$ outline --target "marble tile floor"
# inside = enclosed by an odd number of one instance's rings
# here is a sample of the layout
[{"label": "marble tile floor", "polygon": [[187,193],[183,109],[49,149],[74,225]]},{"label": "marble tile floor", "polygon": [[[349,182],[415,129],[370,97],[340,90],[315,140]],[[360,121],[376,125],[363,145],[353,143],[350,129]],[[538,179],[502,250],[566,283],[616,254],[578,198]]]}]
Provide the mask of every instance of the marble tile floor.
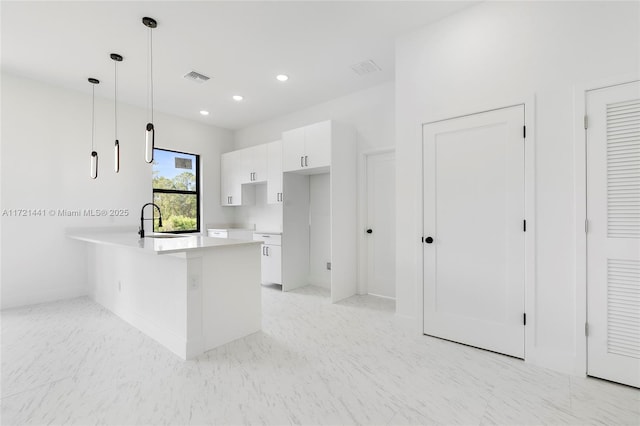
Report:
[{"label": "marble tile floor", "polygon": [[286,293],[267,287],[263,288],[263,331],[215,349],[191,361],[184,361],[86,297],[10,310],[2,311],[1,425],[190,425],[209,424],[324,425],[497,424],[514,425],[563,424],[640,425],[640,391],[603,381],[571,376],[532,366],[519,360],[433,338],[417,335],[406,330],[394,315],[394,301],[368,296],[356,296],[337,304],[330,304],[327,291],[313,286]]}]

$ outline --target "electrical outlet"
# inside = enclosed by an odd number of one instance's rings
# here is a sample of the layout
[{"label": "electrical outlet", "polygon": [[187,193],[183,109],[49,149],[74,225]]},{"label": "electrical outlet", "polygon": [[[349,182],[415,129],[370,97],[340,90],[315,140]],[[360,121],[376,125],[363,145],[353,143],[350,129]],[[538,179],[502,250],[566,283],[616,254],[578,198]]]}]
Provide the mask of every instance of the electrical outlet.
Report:
[{"label": "electrical outlet", "polygon": [[331,262],[327,262],[326,264],[326,268],[327,270],[331,270]]}]

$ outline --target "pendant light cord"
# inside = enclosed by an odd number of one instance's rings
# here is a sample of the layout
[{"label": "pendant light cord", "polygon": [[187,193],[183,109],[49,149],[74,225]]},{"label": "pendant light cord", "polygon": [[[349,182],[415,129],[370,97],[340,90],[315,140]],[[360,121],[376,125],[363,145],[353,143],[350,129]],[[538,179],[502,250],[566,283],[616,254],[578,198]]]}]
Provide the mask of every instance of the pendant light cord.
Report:
[{"label": "pendant light cord", "polygon": [[115,140],[118,140],[117,129],[118,129],[117,122],[118,115],[117,114],[117,94],[118,82],[117,65],[117,61],[114,60],[114,75],[115,79],[114,92],[114,128]]},{"label": "pendant light cord", "polygon": [[95,84],[92,84],[92,127],[91,144],[92,152],[94,152],[94,143],[95,123]]},{"label": "pendant light cord", "polygon": [[150,112],[151,121],[149,122],[153,123],[153,105],[154,101],[153,96],[153,42],[152,35],[153,29],[149,27],[149,52],[148,56],[149,60],[149,77],[148,98],[148,102],[151,104],[147,106]]}]

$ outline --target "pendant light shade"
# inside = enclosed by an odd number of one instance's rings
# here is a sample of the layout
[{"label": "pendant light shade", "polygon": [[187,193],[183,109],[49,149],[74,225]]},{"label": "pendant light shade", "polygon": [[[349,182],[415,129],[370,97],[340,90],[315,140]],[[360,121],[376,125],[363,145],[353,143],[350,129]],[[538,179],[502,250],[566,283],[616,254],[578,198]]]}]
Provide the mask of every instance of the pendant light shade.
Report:
[{"label": "pendant light shade", "polygon": [[89,78],[88,80],[92,85],[92,104],[91,143],[90,168],[90,176],[92,179],[96,179],[98,175],[98,154],[94,148],[95,122],[95,87],[100,81],[94,78]]},{"label": "pendant light shade", "polygon": [[90,162],[90,176],[93,180],[97,178],[98,170],[98,155],[96,151],[92,151],[91,153]]},{"label": "pendant light shade", "polygon": [[117,105],[118,83],[117,66],[118,62],[122,62],[124,58],[120,55],[115,53],[111,53],[110,57],[114,62],[114,125],[114,136],[115,140],[114,147],[114,170],[117,174],[120,169],[120,146],[118,138],[117,129],[117,120],[118,116],[117,111]]},{"label": "pendant light shade", "polygon": [[148,99],[149,121],[146,125],[145,136],[145,160],[148,164],[153,162],[153,156],[155,133],[153,121],[153,44],[152,35],[153,29],[157,27],[157,23],[155,19],[148,17],[144,17],[142,20],[143,25],[149,28],[149,35],[148,42],[149,46],[148,61]]},{"label": "pendant light shade", "polygon": [[153,162],[154,138],[154,127],[153,123],[147,123],[146,128],[145,137],[146,135],[145,142],[145,160],[148,164]]}]

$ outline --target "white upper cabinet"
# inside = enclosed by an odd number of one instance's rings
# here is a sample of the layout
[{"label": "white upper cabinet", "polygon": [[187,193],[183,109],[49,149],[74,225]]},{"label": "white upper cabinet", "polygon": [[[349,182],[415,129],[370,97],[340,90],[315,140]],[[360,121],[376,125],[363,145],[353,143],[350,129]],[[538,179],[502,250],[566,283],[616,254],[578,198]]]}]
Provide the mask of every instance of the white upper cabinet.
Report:
[{"label": "white upper cabinet", "polygon": [[266,144],[267,174],[267,203],[272,204],[282,203],[283,199],[283,155],[282,151],[283,141],[276,141],[271,143]]},{"label": "white upper cabinet", "polygon": [[332,130],[331,121],[323,121],[325,122],[316,123],[305,127],[305,168],[327,167],[331,165],[331,154]]},{"label": "white upper cabinet", "polygon": [[305,143],[305,128],[299,128],[288,131],[282,132],[283,150],[283,171],[291,171],[298,170],[304,167]]},{"label": "white upper cabinet", "polygon": [[242,192],[240,176],[241,168],[241,156],[240,151],[232,151],[221,155],[221,206],[234,206],[241,205]]},{"label": "white upper cabinet", "polygon": [[303,170],[331,166],[331,137],[332,125],[331,121],[325,121],[289,131],[283,132],[283,171],[299,171]]},{"label": "white upper cabinet", "polygon": [[249,183],[263,182],[267,180],[267,159],[266,144],[263,144],[240,150],[235,152],[240,153],[240,162],[239,166],[240,172],[240,184]]}]

